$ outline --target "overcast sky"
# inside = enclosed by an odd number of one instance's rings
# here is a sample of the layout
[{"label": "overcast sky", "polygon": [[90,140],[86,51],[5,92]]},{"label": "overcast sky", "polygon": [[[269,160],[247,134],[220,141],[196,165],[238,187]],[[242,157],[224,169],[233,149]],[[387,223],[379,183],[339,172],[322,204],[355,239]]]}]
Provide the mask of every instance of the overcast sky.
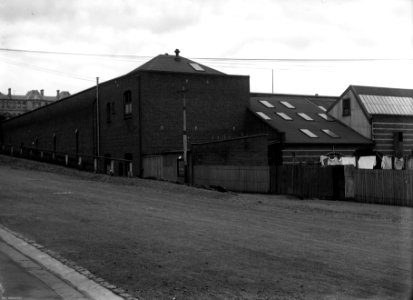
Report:
[{"label": "overcast sky", "polygon": [[[0,0],[0,48],[5,49],[92,54],[106,54],[114,56],[51,54],[0,50],[0,92],[6,93],[9,87],[16,94],[23,94],[32,89],[44,89],[46,95],[54,95],[57,89],[74,93],[94,85],[95,78],[99,76],[101,82],[125,74],[156,55],[173,52],[178,47],[181,51],[181,55],[229,74],[250,75],[251,92],[272,92],[272,78],[275,93],[339,95],[351,84],[413,88],[413,0],[185,0],[69,0]],[[234,61],[200,58],[231,58],[276,59],[264,61]],[[316,59],[379,59],[370,61],[321,61]]]}]

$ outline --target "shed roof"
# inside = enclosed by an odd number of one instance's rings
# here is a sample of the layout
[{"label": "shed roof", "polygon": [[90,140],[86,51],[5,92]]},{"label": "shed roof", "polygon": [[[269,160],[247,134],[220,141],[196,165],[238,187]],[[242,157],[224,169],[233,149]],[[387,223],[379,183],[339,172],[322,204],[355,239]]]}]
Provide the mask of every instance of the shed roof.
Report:
[{"label": "shed roof", "polygon": [[352,129],[328,116],[324,110],[309,100],[308,96],[286,95],[276,94],[278,95],[254,96],[250,98],[250,103],[249,110],[264,122],[274,129],[285,134],[285,143],[294,144],[370,144],[371,141],[363,137]]},{"label": "shed roof", "polygon": [[380,87],[362,86],[352,85],[348,88],[353,91],[357,99],[361,104],[366,113],[370,115],[388,115],[409,116],[413,116],[413,89],[408,89],[392,88]]}]

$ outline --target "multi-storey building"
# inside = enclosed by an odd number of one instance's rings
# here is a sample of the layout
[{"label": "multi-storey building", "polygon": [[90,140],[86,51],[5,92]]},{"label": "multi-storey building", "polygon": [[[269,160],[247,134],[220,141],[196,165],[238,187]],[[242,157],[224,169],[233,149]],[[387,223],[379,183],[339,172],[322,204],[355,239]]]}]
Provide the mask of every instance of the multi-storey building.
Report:
[{"label": "multi-storey building", "polygon": [[7,94],[0,93],[0,118],[6,119],[20,115],[24,113],[38,108],[47,105],[56,101],[64,98],[70,95],[70,93],[66,91],[59,92],[61,91],[57,90],[56,96],[48,96],[44,95],[44,90],[32,90],[27,92],[26,95],[13,95],[10,87]]}]

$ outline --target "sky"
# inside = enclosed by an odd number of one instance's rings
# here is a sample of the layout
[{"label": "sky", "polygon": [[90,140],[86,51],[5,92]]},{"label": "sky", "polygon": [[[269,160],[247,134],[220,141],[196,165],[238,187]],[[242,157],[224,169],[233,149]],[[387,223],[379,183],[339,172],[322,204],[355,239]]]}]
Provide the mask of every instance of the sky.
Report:
[{"label": "sky", "polygon": [[175,49],[180,49],[181,55],[228,74],[250,75],[250,88],[252,92],[331,95],[338,96],[351,84],[404,88],[413,88],[413,0],[174,0],[5,0],[0,0],[0,92],[6,93],[10,87],[13,94],[23,94],[32,89],[44,89],[46,95],[55,95],[56,90],[68,91],[72,94],[93,86],[97,77],[102,82],[125,74],[157,55],[166,53],[173,54]]}]

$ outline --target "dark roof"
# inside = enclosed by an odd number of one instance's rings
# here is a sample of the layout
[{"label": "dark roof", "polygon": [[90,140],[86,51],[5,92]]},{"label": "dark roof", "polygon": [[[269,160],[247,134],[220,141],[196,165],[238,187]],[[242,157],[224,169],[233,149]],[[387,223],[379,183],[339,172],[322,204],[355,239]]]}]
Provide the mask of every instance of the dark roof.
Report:
[{"label": "dark roof", "polygon": [[[340,98],[337,96],[321,96],[317,94],[315,95],[307,95],[293,94],[289,94],[287,95],[291,97],[296,97],[297,99],[308,100],[312,102],[314,104],[318,106],[321,106],[327,110]],[[251,97],[258,97],[277,96],[283,97],[287,96],[286,94],[268,93],[257,93],[255,92],[250,94]]]},{"label": "dark roof", "polygon": [[[150,60],[139,67],[135,69],[130,73],[141,71],[152,71],[163,72],[186,73],[190,73],[214,75],[224,75],[226,74],[216,70],[204,65],[198,63],[181,56],[170,55],[164,54],[166,55],[159,55]],[[199,66],[200,68],[196,67]]]},{"label": "dark roof", "polygon": [[[326,112],[306,98],[308,96],[286,95],[277,94],[273,95],[250,97],[250,103],[249,110],[264,122],[274,129],[285,134],[285,143],[294,144],[370,144],[371,141],[363,137],[352,129],[330,117],[326,120],[318,114],[325,114]],[[299,129],[306,129],[318,136],[315,138],[311,138],[304,133]],[[328,129],[339,137],[332,137],[321,130]],[[276,113],[284,113],[293,120],[285,120]],[[304,113],[313,120],[306,120],[297,113]],[[292,105],[295,108],[288,108],[280,102],[285,101]],[[274,107],[268,107],[259,101],[266,101]],[[265,116],[258,114],[262,112],[271,119],[265,120]]]}]

